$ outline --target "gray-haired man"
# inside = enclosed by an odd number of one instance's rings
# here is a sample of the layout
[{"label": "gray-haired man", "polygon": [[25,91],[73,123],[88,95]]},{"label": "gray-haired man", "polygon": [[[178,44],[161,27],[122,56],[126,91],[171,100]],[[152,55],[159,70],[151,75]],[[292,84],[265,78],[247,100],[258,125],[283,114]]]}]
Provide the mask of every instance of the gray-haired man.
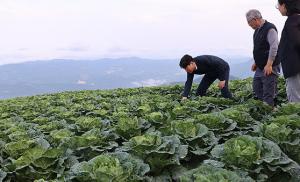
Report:
[{"label": "gray-haired man", "polygon": [[253,55],[255,63],[252,66],[252,71],[255,71],[253,82],[253,89],[255,94],[257,98],[265,102],[271,106],[274,106],[274,100],[276,96],[277,92],[277,81],[280,70],[280,62],[276,58],[278,46],[278,35],[276,27],[271,23],[263,19],[261,14],[258,10],[252,9],[254,10],[249,10],[246,14],[247,21],[249,26],[255,30],[253,37],[254,48],[253,49]]}]

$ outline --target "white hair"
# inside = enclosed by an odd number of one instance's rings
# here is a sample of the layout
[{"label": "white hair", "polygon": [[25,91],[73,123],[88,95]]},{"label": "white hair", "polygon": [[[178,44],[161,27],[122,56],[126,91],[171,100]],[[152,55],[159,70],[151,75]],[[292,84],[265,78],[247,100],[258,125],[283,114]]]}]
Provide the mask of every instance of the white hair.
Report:
[{"label": "white hair", "polygon": [[249,10],[246,14],[246,18],[248,22],[252,20],[253,19],[262,19],[262,15],[261,14],[258,10],[254,9]]}]

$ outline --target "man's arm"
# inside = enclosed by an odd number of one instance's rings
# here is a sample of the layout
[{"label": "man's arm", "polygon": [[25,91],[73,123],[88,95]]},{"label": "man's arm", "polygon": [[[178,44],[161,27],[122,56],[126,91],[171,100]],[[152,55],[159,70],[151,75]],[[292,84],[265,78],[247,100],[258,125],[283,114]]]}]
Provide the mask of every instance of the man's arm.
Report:
[{"label": "man's arm", "polygon": [[182,95],[184,97],[188,97],[190,91],[192,86],[194,74],[187,73],[187,81],[185,82],[185,86],[184,91]]},{"label": "man's arm", "polygon": [[267,36],[267,40],[270,46],[269,52],[268,61],[265,67],[264,66],[264,71],[265,75],[270,75],[272,72],[272,66],[277,54],[278,46],[278,35],[276,30],[274,29],[270,29]]},{"label": "man's arm", "polygon": [[218,69],[218,77],[219,81],[225,81],[226,79],[226,70],[220,69]]},{"label": "man's arm", "polygon": [[218,85],[219,89],[223,89],[225,87],[226,81],[228,78],[227,71],[229,70],[226,70],[231,68],[219,68],[218,71],[218,77],[217,77],[219,80],[220,81]]}]

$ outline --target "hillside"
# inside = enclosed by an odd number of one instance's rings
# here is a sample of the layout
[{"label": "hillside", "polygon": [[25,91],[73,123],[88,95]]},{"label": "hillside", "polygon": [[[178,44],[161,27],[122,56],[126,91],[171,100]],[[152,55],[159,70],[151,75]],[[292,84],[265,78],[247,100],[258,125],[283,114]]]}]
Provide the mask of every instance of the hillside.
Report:
[{"label": "hillside", "polygon": [[280,79],[279,105],[275,111],[263,103],[252,99],[251,79],[231,81],[230,86],[235,98],[231,100],[220,98],[216,84],[210,89],[207,97],[193,97],[186,101],[181,101],[180,94],[183,88],[179,85],[158,87],[68,92],[4,100],[0,100],[0,181],[42,182],[47,181],[113,181],[117,182],[124,181],[237,181],[300,181],[300,175],[300,133],[300,104],[286,104],[284,84],[284,80]]},{"label": "hillside", "polygon": [[[178,60],[164,59],[166,60],[154,60],[138,58],[132,58],[107,59],[91,60],[59,60],[39,61],[16,64],[4,65],[0,66],[0,98],[11,98],[21,96],[28,96],[40,94],[53,93],[65,91],[88,90],[104,89],[125,88],[152,86],[157,86],[174,82],[183,82],[186,78],[186,73],[178,67]],[[236,64],[233,63],[237,62],[241,62],[246,58],[240,58],[241,60],[232,59],[232,66],[231,70],[235,77],[240,78],[246,78],[252,75],[249,68],[251,64],[247,62]],[[248,71],[242,71],[246,69]]]}]

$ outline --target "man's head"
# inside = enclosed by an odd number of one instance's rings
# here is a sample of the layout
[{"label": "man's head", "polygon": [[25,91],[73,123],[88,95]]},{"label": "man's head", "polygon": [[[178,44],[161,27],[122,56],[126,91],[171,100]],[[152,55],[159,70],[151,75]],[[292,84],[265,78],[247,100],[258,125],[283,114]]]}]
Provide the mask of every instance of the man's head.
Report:
[{"label": "man's head", "polygon": [[183,56],[180,61],[179,65],[183,70],[184,68],[186,72],[191,73],[195,71],[196,69],[196,65],[194,60],[191,56],[186,54],[186,55]]},{"label": "man's head", "polygon": [[249,26],[254,29],[254,30],[258,28],[262,25],[263,21],[261,13],[257,10],[256,9],[253,9],[249,10],[246,14],[246,18]]},{"label": "man's head", "polygon": [[280,12],[283,16],[289,16],[295,14],[300,14],[300,1],[298,0],[278,0],[278,3],[276,7]]}]

